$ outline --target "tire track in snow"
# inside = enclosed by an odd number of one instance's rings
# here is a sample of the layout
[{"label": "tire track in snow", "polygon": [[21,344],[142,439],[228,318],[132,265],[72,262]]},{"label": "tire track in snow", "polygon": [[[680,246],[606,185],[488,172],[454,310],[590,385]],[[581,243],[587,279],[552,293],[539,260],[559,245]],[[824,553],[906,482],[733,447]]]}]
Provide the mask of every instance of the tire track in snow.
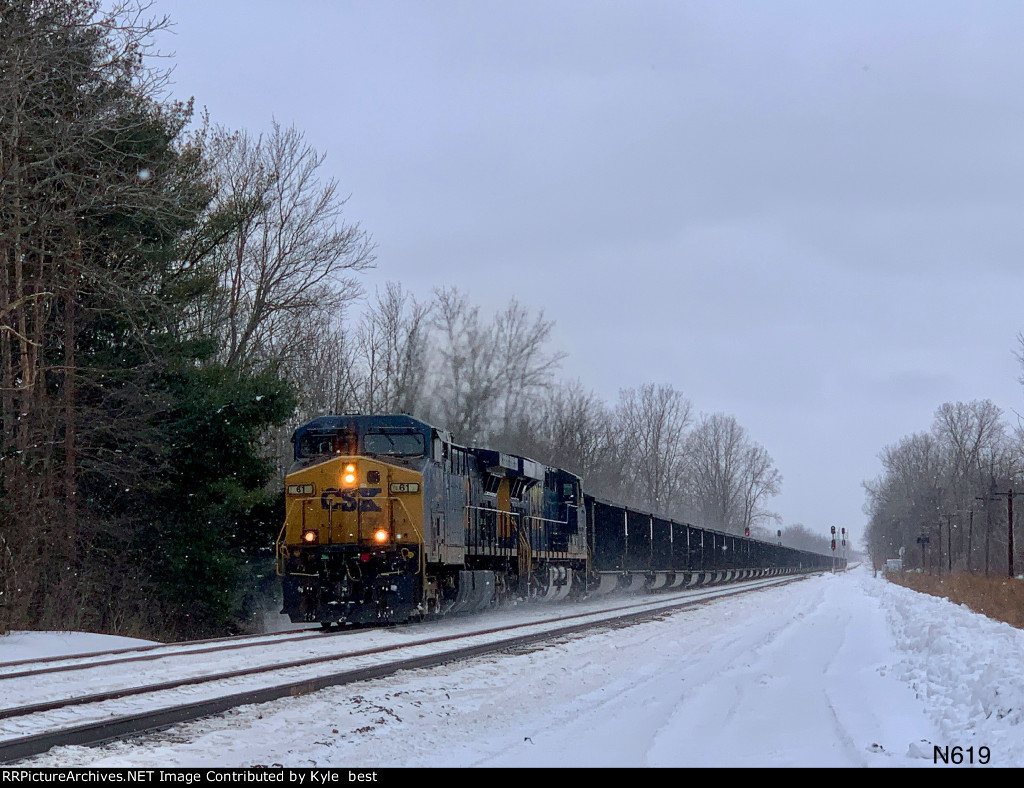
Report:
[{"label": "tire track in snow", "polygon": [[[776,637],[781,625],[793,612],[780,610],[752,625],[741,613],[742,600],[724,600],[702,610],[677,614],[668,619],[680,633],[667,644],[664,638],[664,622],[652,628],[652,636],[644,641],[651,646],[638,673],[631,673],[578,697],[545,727],[528,733],[511,749],[499,755],[482,757],[476,765],[499,766],[566,766],[566,742],[587,740],[588,762],[573,765],[612,767],[661,765],[650,762],[650,745],[676,717],[680,707],[687,707],[690,697],[725,667],[747,659],[751,651],[762,648]],[[706,627],[707,618],[728,619],[735,617],[735,627],[723,629],[719,620],[715,627]],[[796,615],[803,615],[815,604],[801,599]],[[615,648],[616,635],[609,633],[608,647]],[[714,629],[714,637],[704,637],[705,629]],[[782,597],[792,602],[792,593]],[[694,720],[700,726],[710,721]]]}]

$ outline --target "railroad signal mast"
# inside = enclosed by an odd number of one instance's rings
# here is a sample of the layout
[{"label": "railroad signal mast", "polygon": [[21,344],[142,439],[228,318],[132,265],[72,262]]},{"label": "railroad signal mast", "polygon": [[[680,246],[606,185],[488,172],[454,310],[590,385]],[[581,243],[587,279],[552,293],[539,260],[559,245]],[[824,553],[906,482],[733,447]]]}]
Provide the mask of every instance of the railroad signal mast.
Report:
[{"label": "railroad signal mast", "polygon": [[917,537],[916,541],[921,547],[922,554],[921,565],[922,571],[925,571],[926,567],[926,545],[930,543],[930,538],[922,534],[921,536]]}]

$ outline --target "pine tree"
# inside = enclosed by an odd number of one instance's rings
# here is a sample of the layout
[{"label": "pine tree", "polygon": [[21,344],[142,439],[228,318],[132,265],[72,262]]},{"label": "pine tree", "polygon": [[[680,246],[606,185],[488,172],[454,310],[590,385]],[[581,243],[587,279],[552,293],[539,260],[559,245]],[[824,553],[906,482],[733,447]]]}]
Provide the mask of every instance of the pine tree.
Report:
[{"label": "pine tree", "polygon": [[145,20],[141,8],[125,4],[105,12],[88,0],[0,0],[0,486],[0,535],[11,557],[1,565],[6,602],[0,606],[0,626],[73,628],[167,636],[229,627],[239,592],[245,511],[267,506],[263,489],[268,472],[259,450],[260,431],[288,417],[291,390],[273,370],[227,372],[209,360],[217,348],[211,338],[185,329],[180,316],[216,284],[206,260],[223,228],[224,217],[207,215],[214,188],[201,137],[187,135],[191,105],[162,100],[162,75],[148,66],[147,45],[164,20]]}]

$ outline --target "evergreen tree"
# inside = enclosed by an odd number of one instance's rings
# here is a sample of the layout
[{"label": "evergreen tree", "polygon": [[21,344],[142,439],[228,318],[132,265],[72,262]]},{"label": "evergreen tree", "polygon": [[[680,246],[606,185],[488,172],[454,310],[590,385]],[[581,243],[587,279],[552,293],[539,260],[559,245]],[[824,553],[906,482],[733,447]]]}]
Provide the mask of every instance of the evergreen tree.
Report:
[{"label": "evergreen tree", "polygon": [[215,191],[201,136],[187,136],[191,106],[161,100],[162,76],[149,68],[145,57],[150,37],[164,22],[144,20],[140,8],[122,4],[105,13],[89,0],[0,0],[0,485],[0,531],[5,551],[0,627],[77,628],[165,637],[231,629],[247,559],[272,545],[268,522],[251,529],[246,514],[268,508],[263,491],[269,471],[260,451],[260,432],[286,419],[293,403],[290,388],[274,370],[225,369],[209,360],[218,347],[209,337],[185,329],[181,316],[217,284],[208,259],[231,218],[206,212]]}]

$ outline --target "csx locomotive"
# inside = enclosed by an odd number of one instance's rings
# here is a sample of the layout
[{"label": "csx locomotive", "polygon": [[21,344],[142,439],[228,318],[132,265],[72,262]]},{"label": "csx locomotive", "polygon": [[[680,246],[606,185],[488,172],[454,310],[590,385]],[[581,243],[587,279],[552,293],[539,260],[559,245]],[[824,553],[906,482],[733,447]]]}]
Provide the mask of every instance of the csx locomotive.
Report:
[{"label": "csx locomotive", "polygon": [[579,476],[520,456],[453,443],[449,433],[406,415],[329,415],[301,425],[293,434],[294,462],[286,478],[286,516],[277,545],[277,570],[283,581],[284,611],[295,622],[368,624],[397,622],[448,613],[476,611],[509,598],[559,599],[624,589],[634,591],[680,588],[769,575],[833,569],[838,559],[680,523],[599,499],[584,492]]}]

